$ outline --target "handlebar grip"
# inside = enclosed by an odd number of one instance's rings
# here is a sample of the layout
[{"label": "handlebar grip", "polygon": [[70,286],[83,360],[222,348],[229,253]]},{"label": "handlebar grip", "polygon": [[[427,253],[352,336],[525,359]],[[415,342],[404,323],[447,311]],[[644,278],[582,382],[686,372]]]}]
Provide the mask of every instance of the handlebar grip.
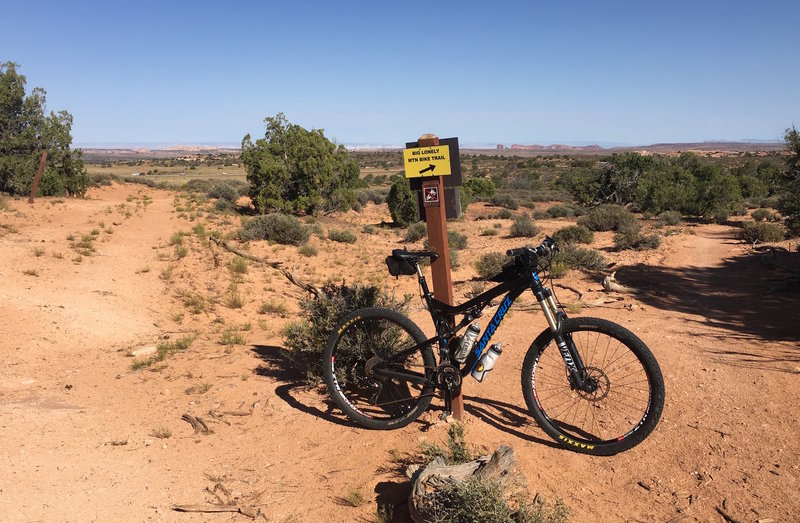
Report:
[{"label": "handlebar grip", "polygon": [[507,250],[506,255],[510,257],[515,257],[524,254],[525,250],[525,248],[513,248],[515,249],[511,249]]}]

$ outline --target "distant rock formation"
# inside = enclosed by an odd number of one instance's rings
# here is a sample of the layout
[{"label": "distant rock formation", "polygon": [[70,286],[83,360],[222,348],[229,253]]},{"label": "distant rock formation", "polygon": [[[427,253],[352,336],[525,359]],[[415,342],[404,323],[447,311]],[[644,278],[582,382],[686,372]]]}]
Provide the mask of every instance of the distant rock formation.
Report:
[{"label": "distant rock formation", "polygon": [[577,146],[573,146],[561,144],[541,145],[537,144],[529,145],[512,144],[509,148],[519,150],[530,150],[553,151],[602,151],[605,149],[597,145]]}]

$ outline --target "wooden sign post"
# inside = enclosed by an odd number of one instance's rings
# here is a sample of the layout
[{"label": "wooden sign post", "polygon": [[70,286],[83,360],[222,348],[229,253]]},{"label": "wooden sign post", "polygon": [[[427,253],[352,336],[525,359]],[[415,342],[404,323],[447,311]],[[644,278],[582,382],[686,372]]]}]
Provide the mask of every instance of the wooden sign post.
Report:
[{"label": "wooden sign post", "polygon": [[[419,137],[416,148],[404,150],[407,177],[426,177],[422,184],[422,193],[430,250],[438,253],[439,257],[431,264],[434,296],[438,300],[453,306],[454,304],[446,219],[445,195],[443,175],[451,175],[449,145],[440,146],[438,137],[429,133]],[[452,400],[452,416],[459,421],[463,418],[463,398],[460,391]],[[414,166],[409,170],[409,164]]]}]

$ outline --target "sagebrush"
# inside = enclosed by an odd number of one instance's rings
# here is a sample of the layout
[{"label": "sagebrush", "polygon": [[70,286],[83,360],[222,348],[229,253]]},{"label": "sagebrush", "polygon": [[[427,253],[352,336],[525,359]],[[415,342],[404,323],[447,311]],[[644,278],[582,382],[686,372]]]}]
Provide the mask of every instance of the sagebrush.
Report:
[{"label": "sagebrush", "polygon": [[355,310],[367,307],[385,307],[407,313],[408,298],[400,301],[376,286],[368,284],[338,284],[328,283],[322,287],[319,299],[308,298],[299,302],[303,319],[289,323],[283,330],[287,358],[302,372],[310,383],[317,383],[322,378],[321,358],[329,336],[334,327],[344,315]]}]

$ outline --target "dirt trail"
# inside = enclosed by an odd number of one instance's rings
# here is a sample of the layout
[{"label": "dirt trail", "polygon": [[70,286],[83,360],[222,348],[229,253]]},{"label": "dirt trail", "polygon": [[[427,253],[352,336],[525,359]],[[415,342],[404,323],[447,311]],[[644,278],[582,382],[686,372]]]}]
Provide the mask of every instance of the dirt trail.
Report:
[{"label": "dirt trail", "polygon": [[[217,251],[218,267],[209,246],[197,235],[184,240],[189,254],[179,258],[170,242],[175,232],[187,231],[201,221],[209,227],[235,228],[205,214],[193,216],[186,199],[176,202],[172,193],[116,185],[90,192],[90,200],[41,200],[33,208],[17,200],[10,211],[0,211],[0,235],[0,456],[0,513],[4,521],[189,521],[246,520],[243,516],[182,514],[169,510],[171,504],[215,501],[205,489],[222,482],[240,503],[260,506],[272,521],[351,521],[371,518],[378,504],[395,504],[400,521],[407,487],[391,457],[417,452],[421,441],[442,442],[446,432],[435,411],[413,425],[391,433],[355,429],[280,358],[281,331],[303,294],[276,274],[253,267],[236,281],[225,266],[231,256]],[[559,495],[572,510],[572,521],[721,521],[718,506],[740,521],[789,521],[799,512],[800,420],[792,408],[800,403],[796,297],[780,296],[754,301],[771,283],[756,271],[760,262],[732,239],[731,227],[703,225],[666,238],[658,252],[613,254],[620,280],[643,290],[607,307],[585,309],[582,314],[607,318],[629,327],[650,345],[665,374],[667,398],[662,421],[652,436],[633,450],[608,459],[579,455],[557,448],[527,415],[519,386],[521,363],[530,341],[545,325],[540,313],[513,310],[497,334],[506,347],[498,366],[483,384],[465,383],[467,441],[477,446],[513,445],[533,491]],[[387,279],[381,260],[398,239],[396,232],[383,230],[350,246],[313,239],[320,252],[315,258],[299,257],[295,248],[259,245],[259,255],[290,260],[302,276],[320,283],[333,273],[338,280],[382,282],[399,294],[416,292],[414,281]],[[471,264],[481,253],[508,248],[514,240],[476,237],[487,224],[469,219],[452,224],[478,246],[462,253],[462,267],[453,274],[459,299],[473,285]],[[190,334],[198,336],[189,349],[147,369],[132,371],[130,352]],[[325,219],[324,228],[377,223],[388,218],[385,209],[369,205],[363,213]],[[180,290],[219,298],[204,311],[193,315],[176,295]],[[96,230],[95,254],[78,260],[67,236],[78,240]],[[185,413],[206,419],[214,433],[196,435],[180,416]],[[566,282],[601,297],[599,283],[573,272]],[[351,489],[361,489],[368,502],[354,509],[340,500]],[[223,304],[232,283],[239,287],[245,303],[238,309]],[[285,304],[288,313],[258,314],[260,304]],[[235,330],[245,341],[228,346],[220,340]],[[557,220],[540,223],[548,233],[565,224]],[[757,324],[763,308],[770,312],[769,328]],[[413,316],[427,332],[431,326],[418,309]],[[599,234],[599,247],[611,240]],[[169,439],[154,436],[167,429]]]}]

